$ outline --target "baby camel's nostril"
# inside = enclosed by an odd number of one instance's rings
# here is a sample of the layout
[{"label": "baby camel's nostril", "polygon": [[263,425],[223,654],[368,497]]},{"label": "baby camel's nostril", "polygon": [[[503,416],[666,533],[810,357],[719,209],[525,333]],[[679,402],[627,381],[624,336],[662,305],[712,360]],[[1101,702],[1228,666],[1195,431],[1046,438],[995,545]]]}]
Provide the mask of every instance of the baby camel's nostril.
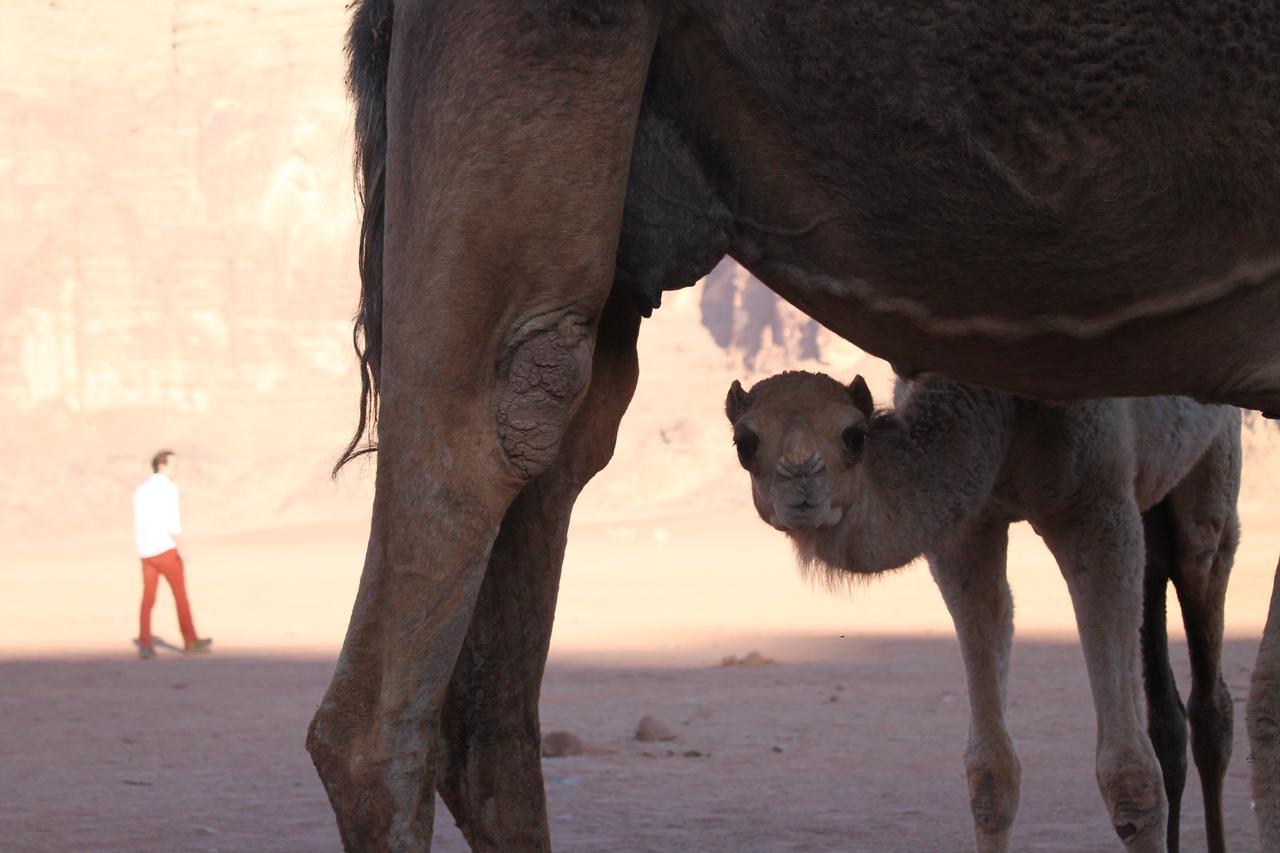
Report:
[{"label": "baby camel's nostril", "polygon": [[810,477],[822,472],[826,468],[825,463],[819,453],[815,452],[799,462],[794,462],[785,458],[780,459],[777,466],[777,473],[785,478],[792,479]]}]

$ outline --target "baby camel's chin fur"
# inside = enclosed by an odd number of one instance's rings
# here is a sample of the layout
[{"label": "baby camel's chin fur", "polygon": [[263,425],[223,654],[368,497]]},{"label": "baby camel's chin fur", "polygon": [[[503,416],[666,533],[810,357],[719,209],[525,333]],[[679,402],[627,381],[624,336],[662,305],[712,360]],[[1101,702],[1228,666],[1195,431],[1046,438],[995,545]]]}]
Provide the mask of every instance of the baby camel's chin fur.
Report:
[{"label": "baby camel's chin fur", "polygon": [[837,506],[831,506],[818,524],[800,527],[790,526],[778,517],[776,511],[769,523],[776,529],[787,534],[806,533],[813,532],[834,527],[840,523],[844,516],[844,510]]},{"label": "baby camel's chin fur", "polygon": [[785,531],[792,546],[797,565],[803,578],[821,585],[832,591],[846,591],[857,585],[871,582],[887,573],[892,572],[909,565],[911,561],[895,567],[871,567],[849,564],[844,561],[833,561],[821,555],[820,550],[828,557],[832,556],[830,543],[824,541],[836,533],[834,526],[825,526],[821,528],[799,531],[791,530]]}]

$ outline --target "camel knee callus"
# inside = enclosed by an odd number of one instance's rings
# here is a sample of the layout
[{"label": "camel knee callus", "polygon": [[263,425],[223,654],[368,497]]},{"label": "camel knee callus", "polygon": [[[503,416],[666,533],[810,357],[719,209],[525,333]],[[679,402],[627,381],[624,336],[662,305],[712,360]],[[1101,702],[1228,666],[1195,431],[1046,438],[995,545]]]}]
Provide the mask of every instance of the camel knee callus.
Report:
[{"label": "camel knee callus", "polygon": [[1020,792],[1021,766],[1012,743],[1007,737],[998,737],[971,747],[966,754],[965,761],[971,809],[976,832],[980,839],[1007,835],[1012,828],[1017,811]]},{"label": "camel knee callus", "polygon": [[1113,828],[1125,845],[1133,845],[1145,836],[1148,843],[1143,846],[1147,849],[1163,849],[1165,845],[1166,820],[1165,801],[1160,778],[1152,773],[1148,762],[1137,757],[1129,767],[1099,768],[1098,775],[1099,786],[1110,811]]},{"label": "camel knee callus", "polygon": [[591,368],[591,340],[586,320],[571,313],[562,313],[529,321],[516,330],[498,363],[495,408],[496,426],[500,442],[508,462],[523,480],[531,479],[546,470],[556,456],[576,402],[589,383]]}]

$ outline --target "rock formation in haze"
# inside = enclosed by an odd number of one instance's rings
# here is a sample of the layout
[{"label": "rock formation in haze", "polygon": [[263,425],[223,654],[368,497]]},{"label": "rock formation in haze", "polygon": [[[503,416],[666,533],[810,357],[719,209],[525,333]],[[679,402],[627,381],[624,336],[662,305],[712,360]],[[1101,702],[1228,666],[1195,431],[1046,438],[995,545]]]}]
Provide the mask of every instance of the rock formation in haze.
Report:
[{"label": "rock formation in haze", "polygon": [[762,349],[770,344],[796,359],[821,361],[821,350],[818,340],[819,324],[810,318],[786,310],[784,301],[730,259],[726,258],[706,276],[701,285],[700,307],[702,324],[722,349],[741,351],[744,368],[754,370],[756,359]]},{"label": "rock formation in haze", "polygon": [[355,303],[353,196],[349,164],[349,112],[342,87],[343,3],[138,0],[128,3],[18,1],[0,9],[0,247],[4,275],[0,302],[0,431],[25,449],[0,498],[5,524],[27,525],[52,513],[119,521],[129,485],[144,474],[148,453],[165,444],[186,452],[194,506],[220,516],[248,517],[293,499],[303,482],[316,484],[353,412],[348,318]]},{"label": "rock formation in haze", "polygon": [[[127,543],[129,490],[147,474],[146,459],[164,445],[181,454],[188,527],[195,532],[360,516],[368,510],[368,466],[355,463],[336,488],[325,476],[354,423],[358,385],[350,348],[350,316],[357,302],[355,208],[350,166],[350,112],[342,86],[345,4],[290,0],[132,0],[126,3],[14,0],[0,5],[0,381],[0,433],[6,440],[5,478],[0,491],[0,529],[112,530]],[[671,294],[641,332],[641,383],[611,466],[579,503],[582,516],[683,511],[746,499],[720,410],[727,385],[789,367],[868,373],[880,395],[888,394],[889,371],[784,303],[733,263],[725,262],[700,287]]]}]

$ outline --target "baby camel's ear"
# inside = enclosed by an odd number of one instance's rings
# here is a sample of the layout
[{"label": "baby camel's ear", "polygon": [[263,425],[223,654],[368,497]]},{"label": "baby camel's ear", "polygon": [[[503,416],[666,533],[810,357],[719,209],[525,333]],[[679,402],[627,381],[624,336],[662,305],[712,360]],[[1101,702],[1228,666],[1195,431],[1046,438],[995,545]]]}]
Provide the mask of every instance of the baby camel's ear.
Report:
[{"label": "baby camel's ear", "polygon": [[739,381],[735,380],[732,384],[727,395],[725,405],[725,412],[731,424],[736,424],[737,420],[744,414],[747,408],[747,393],[743,388]]},{"label": "baby camel's ear", "polygon": [[867,384],[861,375],[857,375],[848,387],[851,396],[855,407],[861,411],[866,419],[870,420],[874,411],[874,405],[871,393]]}]

